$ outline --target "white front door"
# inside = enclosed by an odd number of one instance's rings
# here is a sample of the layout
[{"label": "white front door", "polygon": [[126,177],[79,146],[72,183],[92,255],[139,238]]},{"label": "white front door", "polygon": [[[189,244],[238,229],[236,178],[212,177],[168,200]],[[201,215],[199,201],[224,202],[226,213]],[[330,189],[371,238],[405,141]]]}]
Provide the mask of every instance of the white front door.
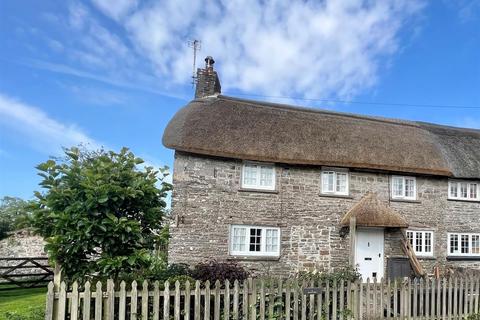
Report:
[{"label": "white front door", "polygon": [[365,282],[367,278],[371,279],[376,278],[379,280],[384,276],[384,229],[357,229],[356,236],[357,234],[356,243],[356,263],[358,266],[358,270]]}]

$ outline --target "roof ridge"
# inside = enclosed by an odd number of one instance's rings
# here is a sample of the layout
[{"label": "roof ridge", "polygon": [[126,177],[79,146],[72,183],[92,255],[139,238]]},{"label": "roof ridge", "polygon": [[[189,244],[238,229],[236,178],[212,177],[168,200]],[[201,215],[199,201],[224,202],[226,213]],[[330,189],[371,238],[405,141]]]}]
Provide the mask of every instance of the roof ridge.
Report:
[{"label": "roof ridge", "polygon": [[475,132],[480,132],[480,130],[472,128],[458,127],[439,124],[421,121],[410,120],[377,116],[365,115],[347,112],[329,110],[327,109],[299,106],[288,104],[279,103],[234,97],[222,95],[218,95],[215,99],[222,100],[228,100],[246,104],[254,104],[257,106],[296,111],[325,114],[336,116],[354,118],[393,124],[411,126],[428,130],[427,125],[441,128],[461,130],[467,130]]}]

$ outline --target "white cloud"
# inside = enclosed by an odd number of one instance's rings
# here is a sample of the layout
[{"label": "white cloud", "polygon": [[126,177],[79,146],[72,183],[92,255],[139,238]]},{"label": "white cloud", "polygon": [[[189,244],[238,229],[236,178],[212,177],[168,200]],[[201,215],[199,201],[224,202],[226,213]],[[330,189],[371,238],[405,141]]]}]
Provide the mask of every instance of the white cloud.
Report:
[{"label": "white cloud", "polygon": [[185,45],[188,37],[202,40],[202,55],[212,55],[217,61],[224,88],[274,95],[298,94],[306,96],[351,96],[376,83],[382,59],[391,57],[400,47],[399,32],[408,20],[423,7],[421,2],[404,0],[388,1],[275,1],[221,1],[197,2],[173,0],[165,0],[140,8],[124,19],[126,28],[134,42],[156,66],[157,72],[164,78],[182,85],[189,82],[191,63],[191,50]]},{"label": "white cloud", "polygon": [[135,7],[139,4],[137,0],[118,0],[114,1],[108,0],[92,0],[93,4],[101,11],[106,15],[116,20],[117,20],[123,17]]},{"label": "white cloud", "polygon": [[467,128],[480,129],[480,117],[474,117],[468,116],[470,117],[465,117],[462,119],[461,119],[454,124],[455,126]]},{"label": "white cloud", "polygon": [[24,138],[30,145],[30,146],[43,153],[52,154],[59,154],[63,147],[69,147],[80,144],[93,148],[99,148],[100,144],[92,138],[87,135],[80,129],[72,124],[63,124],[54,119],[38,108],[18,101],[7,96],[0,94],[0,123],[7,128],[16,134]]},{"label": "white cloud", "polygon": [[136,0],[107,1],[103,0],[92,0],[94,7],[113,19],[118,28],[108,28],[90,11],[92,7],[75,2],[71,3],[67,19],[71,42],[63,43],[67,59],[65,68],[49,68],[57,72],[66,72],[93,77],[115,85],[127,85],[176,96],[191,95],[192,50],[186,45],[189,38],[202,40],[202,50],[199,56],[199,64],[203,64],[203,57],[210,54],[215,58],[224,91],[236,90],[253,94],[331,98],[336,97],[349,98],[375,85],[378,81],[380,68],[387,66],[404,44],[399,34],[407,28],[416,31],[416,24],[412,22],[424,6],[424,0],[376,0],[271,1],[212,0],[208,1],[170,0],[141,3]]}]

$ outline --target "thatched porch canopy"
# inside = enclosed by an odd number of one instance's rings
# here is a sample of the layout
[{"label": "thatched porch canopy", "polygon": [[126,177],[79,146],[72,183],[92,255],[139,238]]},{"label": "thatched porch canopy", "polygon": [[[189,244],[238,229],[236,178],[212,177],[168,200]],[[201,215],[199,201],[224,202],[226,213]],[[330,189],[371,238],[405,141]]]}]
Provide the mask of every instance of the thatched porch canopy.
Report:
[{"label": "thatched porch canopy", "polygon": [[341,221],[341,226],[349,226],[350,218],[354,216],[356,217],[356,226],[365,227],[390,227],[405,228],[409,226],[405,218],[388,206],[383,202],[379,200],[376,193],[367,193],[364,197],[347,212]]}]

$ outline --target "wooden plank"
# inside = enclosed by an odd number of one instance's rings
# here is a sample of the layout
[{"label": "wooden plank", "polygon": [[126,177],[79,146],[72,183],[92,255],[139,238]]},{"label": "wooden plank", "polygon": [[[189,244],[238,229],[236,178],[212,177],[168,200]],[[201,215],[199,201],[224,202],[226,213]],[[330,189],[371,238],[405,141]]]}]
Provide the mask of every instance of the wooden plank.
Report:
[{"label": "wooden plank", "polygon": [[[323,298],[323,293],[321,292],[317,294],[317,306],[316,310],[317,314],[317,320],[323,320],[323,301],[322,296]],[[317,283],[317,287],[321,288],[322,289],[324,288],[323,284],[321,280],[318,280]]]},{"label": "wooden plank", "polygon": [[[96,284],[95,299],[95,320],[102,320],[102,314],[103,296],[102,285],[101,281],[98,281]],[[59,318],[62,319],[64,318]]]},{"label": "wooden plank", "polygon": [[307,297],[303,290],[307,286],[305,281],[303,281],[299,292],[301,295],[301,320],[306,320],[307,298]]},{"label": "wooden plank", "polygon": [[174,301],[174,319],[176,320],[180,320],[181,307],[180,302],[181,302],[180,297],[180,283],[177,279],[177,281],[175,281]]},{"label": "wooden plank", "polygon": [[469,282],[469,278],[465,276],[464,281],[463,298],[463,315],[466,317],[468,314],[468,294]]},{"label": "wooden plank", "polygon": [[197,280],[195,283],[195,294],[194,305],[195,303],[194,310],[195,314],[194,315],[194,319],[196,320],[200,320],[201,318],[201,298],[200,281]]},{"label": "wooden plank", "polygon": [[412,281],[411,279],[407,279],[407,289],[405,292],[405,300],[406,304],[405,305],[406,309],[405,313],[408,319],[410,320],[412,317],[412,296],[413,292],[412,287]]},{"label": "wooden plank", "polygon": [[419,283],[418,282],[418,278],[415,278],[413,282],[413,305],[411,309],[412,309],[412,317],[415,318],[418,316],[418,304],[419,306],[418,296],[419,292],[418,287]]},{"label": "wooden plank", "polygon": [[459,295],[458,314],[460,318],[463,318],[463,304],[464,302],[463,295],[464,297],[463,293],[464,289],[463,288],[463,278],[460,278],[459,281]]},{"label": "wooden plank", "polygon": [[399,314],[398,305],[398,283],[397,279],[395,279],[393,285],[393,318],[397,318]]},{"label": "wooden plank", "polygon": [[59,319],[65,319],[66,311],[66,301],[67,295],[66,290],[66,286],[65,282],[62,281],[60,285],[59,292],[57,309],[56,313],[57,313],[56,318]]},{"label": "wooden plank", "polygon": [[220,305],[221,301],[220,292],[220,281],[218,280],[217,279],[215,283],[214,296],[214,320],[220,320]]},{"label": "wooden plank", "polygon": [[437,280],[433,278],[432,280],[431,278],[431,284],[430,289],[431,287],[430,294],[431,294],[430,298],[430,317],[435,317],[436,313],[435,307],[436,303],[435,297],[436,293],[435,291],[436,289],[436,282]]},{"label": "wooden plank", "polygon": [[350,218],[349,225],[349,230],[350,250],[349,263],[352,268],[356,268],[355,254],[356,250],[356,218],[357,217],[353,216]]},{"label": "wooden plank", "polygon": [[148,284],[147,280],[144,280],[142,286],[142,295],[141,304],[142,320],[148,320],[149,310],[148,312],[149,302],[149,293]]},{"label": "wooden plank", "polygon": [[447,290],[447,280],[443,276],[442,283],[442,319],[445,320],[446,320],[447,316],[447,299],[446,301],[447,295],[446,296]]},{"label": "wooden plank", "polygon": [[280,277],[278,280],[278,285],[277,289],[278,295],[277,294],[276,299],[279,302],[274,304],[277,306],[277,311],[278,317],[282,318],[283,313],[282,309],[283,299],[283,281]]},{"label": "wooden plank", "polygon": [[225,319],[229,320],[230,318],[230,294],[231,296],[230,289],[230,283],[228,279],[224,282],[225,289],[224,300],[224,310],[223,319]]},{"label": "wooden plank", "polygon": [[286,320],[290,320],[291,318],[291,281],[287,281],[286,283],[285,294],[285,318]]},{"label": "wooden plank", "polygon": [[233,320],[238,320],[239,318],[239,284],[238,280],[235,280],[234,282],[233,295]]},{"label": "wooden plank", "polygon": [[170,285],[168,279],[164,284],[163,298],[164,302],[163,309],[163,319],[168,320],[166,319],[170,319]]},{"label": "wooden plank", "polygon": [[293,318],[294,320],[298,320],[299,318],[299,308],[298,304],[299,302],[299,298],[298,293],[299,295],[299,289],[298,282],[296,279],[293,284],[292,291],[293,289],[293,300],[294,298],[293,305]]},{"label": "wooden plank", "polygon": [[78,285],[77,281],[75,281],[72,286],[71,299],[71,305],[70,320],[78,320],[79,297],[78,289]]},{"label": "wooden plank", "polygon": [[453,287],[452,281],[452,277],[449,277],[448,282],[448,303],[447,301],[448,307],[448,312],[447,316],[449,320],[453,319],[452,318],[452,285]]},{"label": "wooden plank", "polygon": [[204,314],[204,318],[205,320],[209,320],[210,318],[210,308],[211,290],[210,281],[207,280],[205,283],[205,295]]},{"label": "wooden plank", "polygon": [[338,296],[337,298],[338,292],[338,286],[337,279],[334,279],[332,286],[332,317],[333,319],[337,319],[337,311]]},{"label": "wooden plank", "polygon": [[345,300],[345,282],[342,280],[340,280],[339,295],[339,307],[340,317],[342,317],[343,319]]},{"label": "wooden plank", "polygon": [[[119,320],[125,320],[126,314],[126,303],[127,305],[126,298],[126,285],[125,281],[123,281],[120,283],[119,302],[119,312],[118,314]],[[86,319],[83,320],[88,320],[88,318]]]},{"label": "wooden plank", "polygon": [[373,278],[372,287],[372,302],[373,307],[372,310],[372,314],[374,318],[377,318],[377,310],[378,312],[377,305],[377,278],[375,277]]},{"label": "wooden plank", "polygon": [[249,284],[250,290],[251,288],[250,307],[250,312],[251,320],[256,320],[257,318],[257,285],[255,280],[251,279],[250,278],[251,282]]},{"label": "wooden plank", "polygon": [[[309,320],[314,320],[314,314],[315,300],[315,296],[314,294],[310,294],[309,297],[309,311],[308,316],[309,314]],[[312,280],[310,283],[310,287],[314,287],[314,283]]]},{"label": "wooden plank", "polygon": [[115,315],[114,309],[115,305],[115,289],[114,282],[112,279],[108,279],[107,282],[107,308],[106,306],[107,316],[105,316],[105,320],[113,320]]},{"label": "wooden plank", "polygon": [[367,319],[371,319],[372,317],[370,305],[371,303],[371,289],[370,278],[367,278],[366,287],[366,291],[365,289],[366,294],[366,298],[365,300],[366,306],[365,311]]},{"label": "wooden plank", "polygon": [[456,276],[454,279],[453,298],[453,317],[454,319],[458,319],[458,283],[458,279]]},{"label": "wooden plank", "polygon": [[55,297],[54,285],[52,281],[50,281],[48,285],[46,301],[45,312],[45,320],[53,320],[53,315],[54,309],[53,309]]},{"label": "wooden plank", "polygon": [[474,280],[473,278],[469,276],[470,289],[469,292],[469,306],[468,311],[469,315],[473,314],[474,312],[474,291],[475,285]]},{"label": "wooden plank", "polygon": [[184,319],[190,319],[190,312],[191,296],[190,281],[187,280],[185,283],[185,294],[184,299],[185,297],[184,304],[183,312],[184,314]]},{"label": "wooden plank", "polygon": [[271,282],[270,280],[270,285],[267,289],[268,297],[268,319],[271,320],[275,319],[274,313],[275,301],[276,297],[275,288],[275,283],[272,278]]},{"label": "wooden plank", "polygon": [[153,320],[159,320],[160,316],[160,289],[159,282],[155,280],[154,284],[153,303]]},{"label": "wooden plank", "polygon": [[130,307],[131,305],[130,314],[130,318],[131,320],[135,320],[137,319],[138,305],[138,295],[137,282],[134,280],[131,285],[131,290],[130,297],[131,295]]},{"label": "wooden plank", "polygon": [[265,284],[263,278],[260,282],[260,288],[259,292],[260,296],[260,305],[259,314],[260,320],[265,320]]},{"label": "wooden plank", "polygon": [[242,298],[243,302],[242,306],[243,308],[243,315],[242,319],[248,320],[249,312],[249,298],[250,284],[250,280],[244,280],[243,283],[243,288],[242,292],[243,294]]},{"label": "wooden plank", "polygon": [[357,318],[361,320],[363,319],[364,311],[363,302],[364,288],[364,284],[362,278],[360,281],[359,279],[358,286],[359,290],[358,291],[358,316]]},{"label": "wooden plank", "polygon": [[477,276],[476,281],[475,280],[476,284],[475,295],[476,297],[474,307],[475,313],[480,313],[480,276]]}]

